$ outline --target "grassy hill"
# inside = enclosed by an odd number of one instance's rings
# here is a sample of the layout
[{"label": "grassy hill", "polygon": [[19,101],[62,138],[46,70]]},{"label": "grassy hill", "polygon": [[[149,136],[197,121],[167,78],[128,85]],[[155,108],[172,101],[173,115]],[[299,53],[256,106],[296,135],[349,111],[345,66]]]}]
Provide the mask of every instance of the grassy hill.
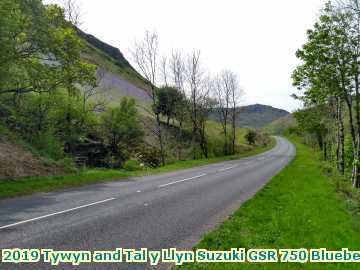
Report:
[{"label": "grassy hill", "polygon": [[130,96],[136,99],[138,103],[144,104],[148,103],[150,99],[147,93],[149,86],[145,79],[133,68],[118,48],[116,48],[102,41],[91,35],[87,34],[80,30],[78,30],[78,35],[85,41],[87,48],[82,57],[92,63],[96,64],[99,68],[99,73],[101,77],[100,82],[100,87],[104,95],[110,103],[117,103],[123,96]]},{"label": "grassy hill", "polygon": [[263,128],[262,130],[267,133],[272,134],[283,134],[286,129],[293,127],[295,127],[297,124],[296,120],[292,114],[289,114],[289,115],[282,117],[272,122],[264,127]]},{"label": "grassy hill", "polygon": [[[122,96],[130,96],[134,98],[141,104],[146,104],[151,101],[147,93],[149,86],[142,76],[134,69],[126,58],[119,49],[112,46],[102,41],[91,35],[78,30],[78,34],[86,41],[88,51],[84,54],[84,58],[96,64],[100,67],[103,77],[100,84],[104,91],[105,96],[113,103],[117,102]],[[237,126],[247,128],[261,128],[274,121],[289,114],[287,111],[269,106],[260,104],[251,105],[240,107],[237,112],[239,116]],[[216,111],[209,117],[213,120],[219,120],[218,113]]]},{"label": "grassy hill", "polygon": [[[95,63],[100,69],[102,73],[102,79],[100,83],[104,95],[109,101],[109,105],[118,103],[121,98],[125,96],[134,97],[139,105],[140,111],[143,116],[145,125],[145,130],[150,130],[155,123],[145,108],[150,108],[151,99],[148,94],[149,89],[149,85],[146,81],[132,66],[120,50],[80,30],[79,29],[78,34],[87,43],[87,49],[84,57],[91,62]],[[246,151],[250,148],[246,143],[244,137],[248,128],[260,128],[281,117],[289,114],[287,111],[260,104],[239,107],[238,112],[239,116],[237,126],[237,132],[238,136],[237,143],[240,148]],[[218,121],[217,113],[210,114],[210,119],[207,123],[207,134],[209,138],[209,143],[215,147],[222,141],[223,137],[221,125]],[[174,139],[174,132],[177,132],[175,127],[169,128],[165,127],[165,136],[167,143],[169,149],[176,149]],[[150,133],[152,132],[147,132],[147,141],[153,144],[155,139]],[[185,149],[191,156],[190,149]],[[187,146],[190,147],[190,140]],[[189,133],[191,129],[189,126]]]},{"label": "grassy hill", "polygon": [[[250,105],[241,107],[240,106],[237,110],[238,117],[237,122],[237,127],[252,128],[261,128],[282,117],[289,115],[289,112],[266,105],[259,104]],[[219,119],[219,112],[215,110],[211,116],[212,119],[217,120]]]}]

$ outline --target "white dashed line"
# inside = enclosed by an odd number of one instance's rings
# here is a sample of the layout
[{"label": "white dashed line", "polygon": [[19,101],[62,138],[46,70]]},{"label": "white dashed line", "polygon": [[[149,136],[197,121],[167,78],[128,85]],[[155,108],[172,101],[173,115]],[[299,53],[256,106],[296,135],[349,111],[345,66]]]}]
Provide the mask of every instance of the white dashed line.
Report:
[{"label": "white dashed line", "polygon": [[233,169],[234,168],[238,166],[239,165],[235,165],[227,168],[219,169],[218,172],[222,172]]},{"label": "white dashed line", "polygon": [[189,178],[185,179],[172,182],[162,185],[161,185],[157,187],[161,188],[175,184],[183,182],[188,181],[202,177],[208,175],[206,174],[203,174]]},{"label": "white dashed line", "polygon": [[58,212],[53,213],[38,217],[22,221],[7,225],[0,227],[0,230],[3,229],[12,227],[26,223],[42,219],[57,215],[58,215],[74,211],[80,209],[95,205],[103,203],[110,201],[115,200],[115,198],[111,198],[104,200],[88,204],[65,210]]}]

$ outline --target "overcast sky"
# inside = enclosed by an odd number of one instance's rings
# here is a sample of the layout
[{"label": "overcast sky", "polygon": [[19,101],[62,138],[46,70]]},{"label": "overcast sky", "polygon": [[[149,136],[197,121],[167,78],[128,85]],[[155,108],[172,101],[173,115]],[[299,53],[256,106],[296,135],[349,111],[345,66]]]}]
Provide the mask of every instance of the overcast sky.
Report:
[{"label": "overcast sky", "polygon": [[226,68],[236,72],[246,93],[244,104],[262,103],[291,111],[299,107],[299,103],[293,100],[290,95],[298,90],[292,87],[290,75],[298,62],[294,54],[306,40],[306,30],[311,28],[324,4],[325,0],[223,0],[107,0],[78,0],[82,9],[83,30],[120,49],[129,61],[131,57],[129,52],[136,38],[141,38],[146,30],[155,31],[159,34],[161,54],[169,54],[173,48],[178,49],[186,53],[194,49],[201,49],[203,65],[213,74]]}]

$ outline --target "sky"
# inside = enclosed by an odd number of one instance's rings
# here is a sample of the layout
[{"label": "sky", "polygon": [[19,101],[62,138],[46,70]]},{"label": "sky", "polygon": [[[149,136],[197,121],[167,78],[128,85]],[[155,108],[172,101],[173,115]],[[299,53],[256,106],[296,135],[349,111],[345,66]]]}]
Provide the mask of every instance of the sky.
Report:
[{"label": "sky", "polygon": [[82,29],[109,44],[119,48],[126,58],[131,62],[130,52],[136,39],[141,39],[146,31],[156,31],[159,37],[161,55],[169,55],[173,49],[182,51],[186,55],[194,49],[201,50],[202,65],[213,75],[224,69],[228,69],[238,74],[241,86],[246,94],[242,101],[243,105],[258,103],[293,111],[302,105],[289,96],[299,91],[292,86],[291,75],[295,67],[300,63],[295,57],[295,53],[306,41],[306,30],[312,27],[318,15],[326,0],[211,0],[103,0],[77,0],[81,8],[82,16]]}]

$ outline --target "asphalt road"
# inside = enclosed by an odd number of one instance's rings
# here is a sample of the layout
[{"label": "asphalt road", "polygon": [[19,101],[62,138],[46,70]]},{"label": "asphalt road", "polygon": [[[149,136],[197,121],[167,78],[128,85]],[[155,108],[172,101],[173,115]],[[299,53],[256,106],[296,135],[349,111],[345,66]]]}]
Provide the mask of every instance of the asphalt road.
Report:
[{"label": "asphalt road", "polygon": [[[252,157],[219,163],[173,172],[99,184],[18,198],[0,200],[0,249],[9,248],[51,248],[55,250],[113,250],[117,248],[140,248],[144,247],[154,250],[175,247],[181,249],[190,249],[200,239],[202,235],[222,221],[245,201],[259,190],[263,185],[283,168],[295,156],[295,150],[292,144],[283,138],[277,138],[277,145],[272,150]],[[85,264],[78,266],[62,264],[55,268],[48,264],[7,264],[1,263],[0,269],[149,269],[149,265],[139,264]]]}]

